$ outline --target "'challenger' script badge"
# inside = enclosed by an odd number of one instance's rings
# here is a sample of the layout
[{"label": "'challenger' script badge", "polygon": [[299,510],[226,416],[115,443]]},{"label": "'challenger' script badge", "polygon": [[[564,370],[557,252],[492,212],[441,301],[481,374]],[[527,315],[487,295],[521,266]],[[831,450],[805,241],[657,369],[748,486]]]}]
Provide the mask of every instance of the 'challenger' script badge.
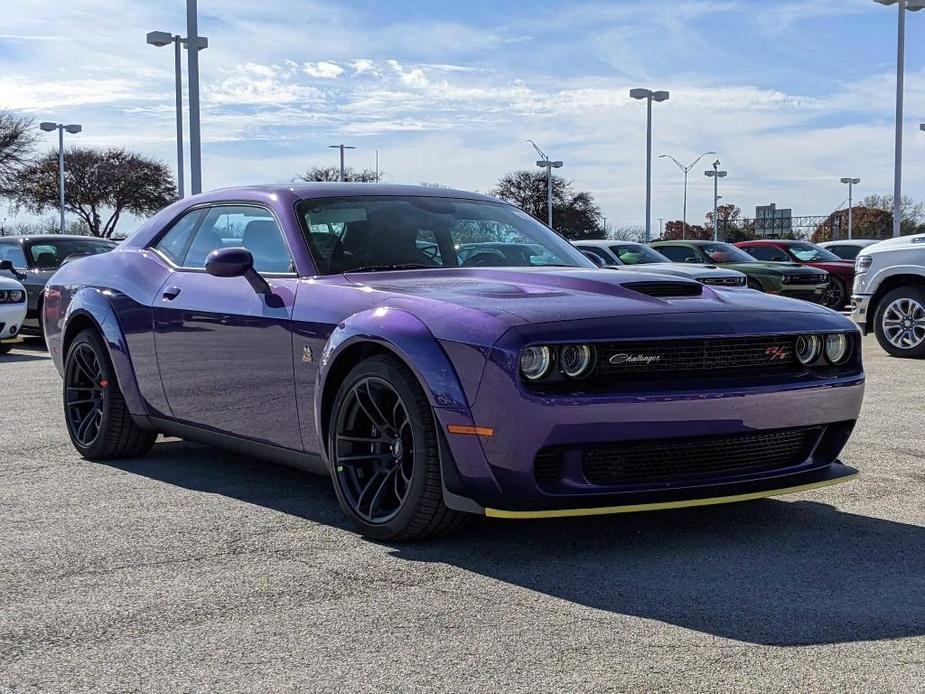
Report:
[{"label": "'challenger' script badge", "polygon": [[302,361],[305,363],[312,363],[313,359],[312,351],[310,346],[303,346]]},{"label": "'challenger' script badge", "polygon": [[609,362],[614,365],[625,364],[643,364],[647,365],[659,362],[661,358],[661,355],[650,355],[640,354],[632,355],[625,353],[618,353],[610,357]]},{"label": "'challenger' script badge", "polygon": [[788,359],[790,352],[786,347],[780,346],[771,346],[766,348],[765,354],[769,356],[770,361],[782,361]]}]

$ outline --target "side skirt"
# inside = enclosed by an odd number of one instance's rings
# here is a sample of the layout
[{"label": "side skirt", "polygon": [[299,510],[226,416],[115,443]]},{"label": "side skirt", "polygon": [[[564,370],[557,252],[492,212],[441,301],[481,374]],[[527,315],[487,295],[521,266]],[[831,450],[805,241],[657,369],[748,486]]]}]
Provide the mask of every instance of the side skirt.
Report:
[{"label": "side skirt", "polygon": [[135,423],[143,428],[179,438],[226,449],[240,454],[263,459],[303,470],[314,474],[329,475],[328,470],[320,456],[269,444],[211,429],[172,420],[156,417],[146,417]]}]

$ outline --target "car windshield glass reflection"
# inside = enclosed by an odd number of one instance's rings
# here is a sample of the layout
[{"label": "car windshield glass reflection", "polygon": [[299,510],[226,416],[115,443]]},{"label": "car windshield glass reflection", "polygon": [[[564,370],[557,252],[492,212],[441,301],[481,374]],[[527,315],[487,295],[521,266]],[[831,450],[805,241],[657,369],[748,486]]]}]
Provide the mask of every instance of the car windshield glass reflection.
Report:
[{"label": "car windshield glass reflection", "polygon": [[66,258],[76,255],[94,255],[107,252],[113,249],[116,244],[104,241],[91,241],[72,239],[44,241],[30,245],[29,252],[33,266],[40,269],[57,269]]},{"label": "car windshield glass reflection", "polygon": [[320,274],[377,270],[466,267],[539,267],[543,266],[596,267],[566,241],[521,210],[505,204],[459,199],[428,197],[371,196],[307,201],[302,203],[299,211],[305,233]]},{"label": "car windshield glass reflection", "polygon": [[823,262],[838,261],[842,259],[833,253],[820,247],[810,244],[791,244],[788,249],[794,257],[802,262]]},{"label": "car windshield glass reflection", "polygon": [[701,249],[710,259],[713,263],[745,263],[756,262],[755,259],[740,249],[730,244],[723,243],[702,244]]},{"label": "car windshield glass reflection", "polygon": [[668,258],[652,248],[639,244],[622,244],[610,246],[610,250],[624,263],[628,265],[672,262]]}]

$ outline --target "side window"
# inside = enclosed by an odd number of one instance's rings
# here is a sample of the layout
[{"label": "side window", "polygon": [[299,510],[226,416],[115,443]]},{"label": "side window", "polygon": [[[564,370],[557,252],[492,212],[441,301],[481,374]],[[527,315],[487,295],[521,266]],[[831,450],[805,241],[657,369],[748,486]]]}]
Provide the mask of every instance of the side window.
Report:
[{"label": "side window", "polygon": [[613,265],[615,261],[599,248],[592,246],[586,246],[580,245],[576,247],[580,250],[598,257],[606,265]]},{"label": "side window", "polygon": [[25,269],[28,267],[26,257],[22,249],[18,243],[13,244],[0,244],[0,260],[10,260],[16,269]]},{"label": "side window", "polygon": [[183,260],[190,242],[193,231],[207,212],[203,209],[198,209],[188,213],[179,219],[153,247],[171,260],[175,265],[183,265]]},{"label": "side window", "polygon": [[779,262],[787,261],[785,252],[775,247],[769,246],[753,246],[744,248],[745,251],[755,258],[762,261]]},{"label": "side window", "polygon": [[825,248],[843,259],[850,260],[855,260],[861,249],[857,247],[840,245],[842,246],[830,246]]},{"label": "side window", "polygon": [[697,263],[702,262],[694,249],[686,246],[660,246],[655,249],[666,256],[674,262],[678,262]]},{"label": "side window", "polygon": [[253,254],[255,270],[264,273],[289,273],[295,270],[291,256],[280,229],[271,213],[263,208],[244,206],[217,206],[209,209],[205,219],[196,231],[183,265],[190,268],[203,268],[208,255],[215,250],[226,247],[245,247]]}]

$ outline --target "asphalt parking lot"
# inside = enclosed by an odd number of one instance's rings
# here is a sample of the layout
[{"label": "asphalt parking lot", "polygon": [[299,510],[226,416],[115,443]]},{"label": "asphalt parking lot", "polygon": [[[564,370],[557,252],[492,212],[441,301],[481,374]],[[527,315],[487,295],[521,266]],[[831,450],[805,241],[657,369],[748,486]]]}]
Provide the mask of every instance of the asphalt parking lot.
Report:
[{"label": "asphalt parking lot", "polygon": [[0,359],[0,690],[13,691],[724,691],[925,691],[925,363],[889,359],[869,336],[864,343],[869,381],[863,415],[843,459],[863,472],[855,483],[789,497],[730,506],[624,516],[533,522],[477,521],[461,536],[414,546],[386,546],[362,540],[343,522],[328,480],[191,443],[164,439],[143,459],[102,463],[83,462],[70,446],[61,417],[59,378],[44,351],[29,343]]}]

